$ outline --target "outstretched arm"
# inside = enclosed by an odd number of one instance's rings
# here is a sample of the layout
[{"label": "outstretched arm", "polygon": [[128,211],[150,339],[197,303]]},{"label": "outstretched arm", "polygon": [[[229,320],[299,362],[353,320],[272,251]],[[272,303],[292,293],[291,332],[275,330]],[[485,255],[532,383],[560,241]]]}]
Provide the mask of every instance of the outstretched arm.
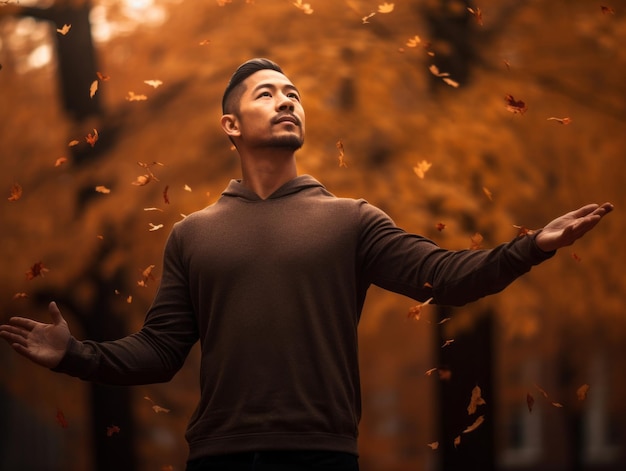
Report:
[{"label": "outstretched arm", "polygon": [[50,302],[49,311],[53,323],[48,324],[21,317],[12,317],[7,325],[0,325],[0,336],[8,342],[15,351],[36,363],[47,368],[53,368],[57,366],[67,351],[69,340],[71,336],[67,323],[61,314],[55,302]]},{"label": "outstretched arm", "polygon": [[548,223],[536,237],[536,244],[542,251],[549,252],[567,246],[571,245],[589,231],[607,214],[613,210],[613,205],[610,203],[605,203],[601,205],[595,204],[589,204],[561,216]]}]

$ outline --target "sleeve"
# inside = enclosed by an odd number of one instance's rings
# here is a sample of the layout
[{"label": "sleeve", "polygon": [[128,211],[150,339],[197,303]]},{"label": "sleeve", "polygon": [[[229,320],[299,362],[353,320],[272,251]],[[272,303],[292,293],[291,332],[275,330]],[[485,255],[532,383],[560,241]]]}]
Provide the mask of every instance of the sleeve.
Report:
[{"label": "sleeve", "polygon": [[198,339],[198,328],[189,295],[187,270],[182,262],[175,232],[169,235],[164,254],[163,274],[159,288],[153,303],[146,316],[142,330],[116,341],[95,342],[90,340],[80,341],[72,337],[69,342],[68,351],[58,366],[52,370],[94,382],[117,385],[132,385],[162,382],[170,380],[182,366],[191,348]]},{"label": "sleeve", "polygon": [[518,237],[509,242],[491,249],[450,251],[442,248],[432,241],[418,235],[408,233],[396,226],[390,217],[381,210],[363,201],[360,208],[360,225],[359,258],[363,275],[372,283],[382,288],[422,301],[432,297],[434,304],[460,306],[485,296],[499,292],[534,266],[553,256],[555,252],[543,252],[535,243],[535,235]]}]

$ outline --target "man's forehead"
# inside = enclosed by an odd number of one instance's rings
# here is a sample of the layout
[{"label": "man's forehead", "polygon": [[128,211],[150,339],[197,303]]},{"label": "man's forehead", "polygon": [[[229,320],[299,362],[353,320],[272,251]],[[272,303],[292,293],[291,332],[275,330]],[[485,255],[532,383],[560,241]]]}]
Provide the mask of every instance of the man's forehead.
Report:
[{"label": "man's forehead", "polygon": [[252,89],[264,83],[276,85],[281,86],[289,85],[295,88],[292,82],[283,74],[277,71],[269,69],[263,69],[252,74],[248,77],[244,81],[248,89]]}]

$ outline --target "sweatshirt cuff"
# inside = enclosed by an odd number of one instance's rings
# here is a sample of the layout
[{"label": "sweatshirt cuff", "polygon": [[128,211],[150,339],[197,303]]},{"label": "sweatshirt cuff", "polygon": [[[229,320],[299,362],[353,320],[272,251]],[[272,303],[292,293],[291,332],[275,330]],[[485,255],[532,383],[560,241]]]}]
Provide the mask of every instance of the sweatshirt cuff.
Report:
[{"label": "sweatshirt cuff", "polygon": [[68,349],[58,365],[50,370],[55,372],[64,373],[74,377],[87,378],[94,367],[96,363],[96,354],[84,343],[77,340],[72,336],[68,342]]},{"label": "sweatshirt cuff", "polygon": [[531,242],[531,250],[532,258],[537,260],[537,262],[532,264],[535,265],[551,258],[556,254],[556,250],[549,251],[547,252],[543,250],[537,245],[536,241],[537,235],[543,230],[541,229],[532,234],[530,237]]}]

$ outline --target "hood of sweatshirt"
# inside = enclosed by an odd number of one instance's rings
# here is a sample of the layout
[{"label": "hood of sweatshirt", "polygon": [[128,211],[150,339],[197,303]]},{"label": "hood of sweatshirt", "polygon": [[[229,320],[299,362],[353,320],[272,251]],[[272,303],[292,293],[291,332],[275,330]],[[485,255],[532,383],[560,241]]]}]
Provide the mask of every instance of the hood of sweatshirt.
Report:
[{"label": "hood of sweatshirt", "polygon": [[[324,190],[323,185],[310,175],[300,175],[287,182],[270,195],[267,199],[276,199],[291,195],[306,189],[316,187]],[[225,190],[222,192],[222,196],[229,197],[235,197],[250,201],[264,201],[256,193],[247,187],[240,180],[232,179],[229,183]]]}]

